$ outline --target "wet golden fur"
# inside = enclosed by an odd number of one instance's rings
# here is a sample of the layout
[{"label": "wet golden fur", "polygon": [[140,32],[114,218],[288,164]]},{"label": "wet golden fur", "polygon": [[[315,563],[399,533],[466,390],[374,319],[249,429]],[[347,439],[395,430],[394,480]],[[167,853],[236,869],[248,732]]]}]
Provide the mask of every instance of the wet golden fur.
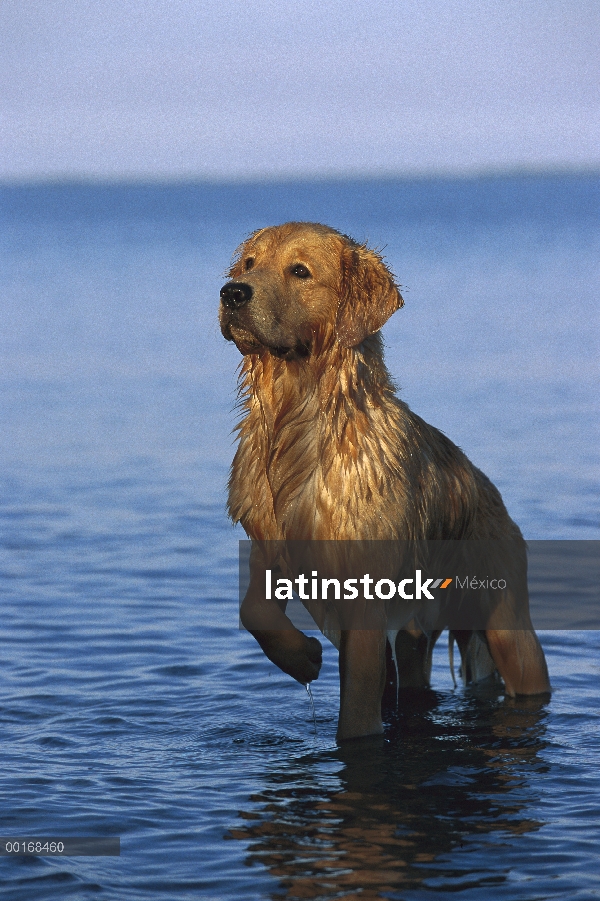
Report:
[{"label": "wet golden fur", "polygon": [[[221,303],[220,320],[224,337],[235,342],[244,355],[239,382],[243,415],[229,486],[229,513],[253,539],[444,539],[521,538],[496,488],[445,435],[419,418],[398,397],[384,361],[379,328],[404,303],[392,276],[377,253],[322,224],[290,223],[256,232],[240,248],[230,271],[230,284],[252,292],[252,299],[235,310]],[[381,657],[382,639],[363,635],[341,635],[340,658],[342,689],[346,683],[347,713],[341,710],[338,735],[343,738],[380,730],[375,710],[382,679],[380,661],[371,674],[353,674],[352,656]],[[520,639],[490,631],[485,640],[495,665],[500,668],[509,693],[546,691],[549,687],[541,650],[525,610],[518,625]],[[301,682],[315,677],[321,661],[313,640],[285,637],[279,643],[272,632],[252,629],[268,656]],[[400,636],[398,647],[402,654],[417,656],[407,669],[422,670],[425,684],[430,650],[424,651],[417,634]],[[247,606],[264,604],[256,585],[249,592]],[[472,637],[457,636],[464,659]],[[282,633],[293,629],[282,619]],[[361,693],[369,712],[361,711]],[[509,667],[503,660],[520,658]]]}]

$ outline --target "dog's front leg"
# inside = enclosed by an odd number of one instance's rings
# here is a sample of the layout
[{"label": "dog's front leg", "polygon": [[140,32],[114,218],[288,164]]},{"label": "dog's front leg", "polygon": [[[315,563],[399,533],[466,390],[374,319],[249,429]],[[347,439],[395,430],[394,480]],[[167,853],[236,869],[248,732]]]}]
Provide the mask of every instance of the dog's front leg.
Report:
[{"label": "dog's front leg", "polygon": [[337,734],[338,741],[383,733],[383,726],[381,712],[381,703],[385,684],[386,670],[385,650],[386,646],[386,632],[382,630],[342,630],[339,653],[340,695],[340,710]]},{"label": "dog's front leg", "polygon": [[251,571],[250,585],[240,608],[240,618],[243,625],[255,638],[268,658],[282,670],[301,683],[306,684],[318,677],[322,661],[322,645],[316,638],[309,637],[295,627],[278,603],[265,597],[264,582],[264,570],[257,572]]}]

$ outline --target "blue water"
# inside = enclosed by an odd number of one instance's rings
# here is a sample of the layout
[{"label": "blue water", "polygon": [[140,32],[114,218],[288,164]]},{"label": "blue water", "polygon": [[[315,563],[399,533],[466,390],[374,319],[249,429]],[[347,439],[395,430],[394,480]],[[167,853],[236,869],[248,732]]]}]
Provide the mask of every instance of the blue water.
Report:
[{"label": "blue water", "polygon": [[406,304],[385,327],[388,364],[411,407],[447,433],[499,485],[511,513],[529,539],[598,539],[599,478],[598,429],[600,177],[573,175],[458,180],[333,182],[243,186],[25,186],[0,189],[1,415],[0,826],[1,835],[119,835],[121,857],[0,858],[0,899],[413,899],[449,894],[458,899],[599,899],[600,795],[600,633],[541,633],[555,691],[549,704],[506,700],[491,691],[453,689],[443,640],[434,659],[433,691],[405,698],[398,713],[389,715],[384,738],[336,748],[337,664],[335,649],[326,645],[322,674],[313,687],[318,732],[305,690],[269,664],[251,637],[237,629],[237,541],[244,535],[225,518],[225,482],[232,453],[237,350],[222,340],[216,320],[218,291],[234,247],[254,228],[291,219],[320,220],[382,249],[403,288]]}]

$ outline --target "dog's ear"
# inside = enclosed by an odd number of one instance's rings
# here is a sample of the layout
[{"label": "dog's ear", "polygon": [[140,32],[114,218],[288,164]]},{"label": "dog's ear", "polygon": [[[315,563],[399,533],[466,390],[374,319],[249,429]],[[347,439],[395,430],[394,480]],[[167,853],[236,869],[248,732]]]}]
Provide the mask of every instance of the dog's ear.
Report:
[{"label": "dog's ear", "polygon": [[339,342],[348,348],[358,345],[368,336],[378,331],[395,311],[403,306],[404,302],[391,274],[384,264],[379,254],[363,245],[346,243],[342,251],[341,265],[342,269],[340,300],[338,307],[336,321],[336,333]]}]

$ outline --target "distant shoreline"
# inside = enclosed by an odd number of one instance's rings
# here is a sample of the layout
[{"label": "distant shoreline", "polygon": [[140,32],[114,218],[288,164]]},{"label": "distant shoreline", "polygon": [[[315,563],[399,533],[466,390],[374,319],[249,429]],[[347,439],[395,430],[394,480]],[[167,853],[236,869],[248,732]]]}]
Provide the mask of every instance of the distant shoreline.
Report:
[{"label": "distant shoreline", "polygon": [[488,181],[570,179],[600,179],[600,166],[582,167],[559,166],[555,167],[516,167],[413,173],[392,172],[370,173],[320,173],[270,177],[260,176],[243,178],[201,177],[192,175],[177,177],[154,177],[127,175],[115,177],[69,174],[47,177],[10,177],[0,176],[0,190],[31,188],[84,188],[107,187],[138,188],[227,188],[280,187],[321,184],[326,185],[395,183],[393,184],[463,183]]}]

